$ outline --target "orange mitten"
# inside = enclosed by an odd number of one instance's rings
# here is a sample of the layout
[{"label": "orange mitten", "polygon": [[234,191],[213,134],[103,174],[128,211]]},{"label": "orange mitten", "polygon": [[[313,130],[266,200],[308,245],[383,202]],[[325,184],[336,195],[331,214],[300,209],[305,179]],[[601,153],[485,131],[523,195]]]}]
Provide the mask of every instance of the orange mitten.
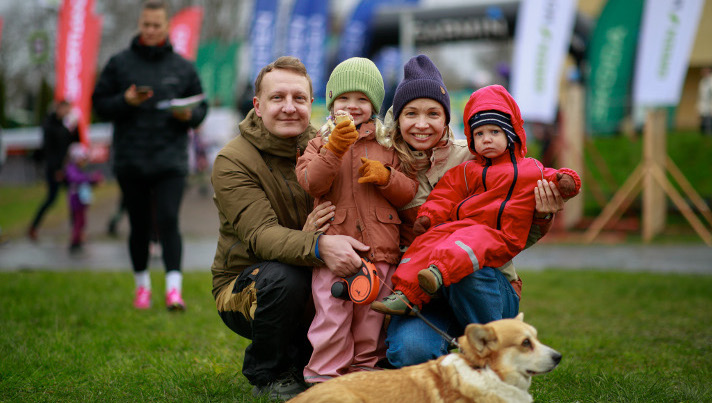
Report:
[{"label": "orange mitten", "polygon": [[413,228],[413,231],[416,236],[420,235],[426,232],[429,228],[431,224],[430,218],[426,216],[420,216],[415,220]]},{"label": "orange mitten", "polygon": [[581,182],[580,178],[576,172],[570,169],[566,168],[561,168],[556,175],[557,186],[562,196],[566,199],[576,196],[580,190]]},{"label": "orange mitten", "polygon": [[324,147],[340,157],[344,155],[348,149],[358,138],[359,134],[354,125],[349,119],[341,122],[334,128],[329,136],[328,142]]},{"label": "orange mitten", "polygon": [[358,179],[358,183],[371,183],[383,186],[387,184],[390,177],[390,170],[383,165],[380,161],[374,160],[370,160],[364,157],[361,157],[362,164],[358,172],[361,177]]}]

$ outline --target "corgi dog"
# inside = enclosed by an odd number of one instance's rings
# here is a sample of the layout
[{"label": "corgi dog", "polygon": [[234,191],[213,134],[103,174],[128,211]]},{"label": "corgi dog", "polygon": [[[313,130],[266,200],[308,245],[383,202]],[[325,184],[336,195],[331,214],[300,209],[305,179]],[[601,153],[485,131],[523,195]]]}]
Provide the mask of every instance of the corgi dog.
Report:
[{"label": "corgi dog", "polygon": [[466,328],[465,334],[458,339],[461,350],[424,363],[395,370],[367,371],[348,374],[314,386],[289,401],[293,403],[305,403],[336,402],[340,403],[371,402],[496,402],[506,403],[534,401],[528,391],[532,376],[552,371],[561,362],[562,354],[538,341],[536,329],[523,321],[523,312],[513,319],[503,319],[483,325],[470,323]]}]

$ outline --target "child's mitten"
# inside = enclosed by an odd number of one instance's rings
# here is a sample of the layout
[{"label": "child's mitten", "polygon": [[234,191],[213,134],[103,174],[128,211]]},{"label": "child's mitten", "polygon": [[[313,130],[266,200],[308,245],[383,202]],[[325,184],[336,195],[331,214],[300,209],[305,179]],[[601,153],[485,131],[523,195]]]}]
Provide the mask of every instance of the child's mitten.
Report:
[{"label": "child's mitten", "polygon": [[334,128],[329,136],[328,142],[324,147],[331,151],[339,157],[343,156],[351,145],[357,140],[359,135],[353,123],[349,119],[341,122]]},{"label": "child's mitten", "polygon": [[581,183],[580,177],[578,175],[575,171],[566,168],[562,168],[558,170],[556,176],[557,186],[563,198],[568,199],[577,195],[580,189]]},{"label": "child's mitten", "polygon": [[426,232],[429,228],[431,224],[430,218],[427,216],[420,216],[415,220],[413,228],[413,231],[416,236],[420,235]]},{"label": "child's mitten", "polygon": [[361,157],[362,164],[358,172],[361,177],[358,179],[358,183],[371,183],[382,186],[387,184],[390,177],[390,170],[383,165],[380,161],[374,160],[370,160],[364,157]]}]

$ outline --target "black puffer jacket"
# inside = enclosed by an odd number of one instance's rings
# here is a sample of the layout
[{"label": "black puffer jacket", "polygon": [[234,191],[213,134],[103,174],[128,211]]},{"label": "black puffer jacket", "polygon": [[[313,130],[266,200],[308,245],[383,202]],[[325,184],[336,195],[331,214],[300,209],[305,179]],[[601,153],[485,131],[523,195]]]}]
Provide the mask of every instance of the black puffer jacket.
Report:
[{"label": "black puffer jacket", "polygon": [[[183,98],[202,93],[202,88],[197,72],[191,63],[174,52],[169,42],[159,46],[151,47],[140,44],[137,36],[133,39],[129,48],[111,57],[98,80],[92,97],[95,110],[101,117],[112,121],[114,125],[113,146],[115,174],[146,175],[157,175],[188,174],[188,128],[199,126],[207,112],[207,103],[203,102],[193,109],[191,120],[184,122],[175,119],[169,109],[157,109],[158,102],[178,98]],[[152,87],[154,96],[136,107],[127,104],[123,93],[133,84]]]},{"label": "black puffer jacket", "polygon": [[47,116],[42,125],[43,133],[43,142],[42,147],[46,164],[46,172],[53,173],[63,168],[68,149],[71,143],[80,141],[77,127],[71,130],[66,127],[61,118],[60,120],[55,112]]}]

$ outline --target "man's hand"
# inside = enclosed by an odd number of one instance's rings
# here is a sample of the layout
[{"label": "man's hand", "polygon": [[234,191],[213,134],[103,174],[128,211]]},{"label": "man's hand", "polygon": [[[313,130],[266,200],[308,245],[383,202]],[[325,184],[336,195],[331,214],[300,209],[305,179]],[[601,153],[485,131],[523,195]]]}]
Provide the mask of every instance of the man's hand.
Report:
[{"label": "man's hand", "polygon": [[426,216],[421,216],[416,219],[414,223],[413,230],[415,235],[418,236],[424,233],[430,228],[431,224],[430,218]]},{"label": "man's hand", "polygon": [[361,257],[357,254],[357,250],[363,252],[368,251],[370,247],[348,236],[342,235],[323,235],[319,237],[319,252],[321,259],[325,262],[327,267],[335,276],[344,277],[355,274],[361,266]]},{"label": "man's hand", "polygon": [[137,106],[144,102],[153,96],[153,90],[149,90],[148,92],[141,92],[137,91],[135,83],[133,84],[124,92],[124,98],[127,103],[132,106]]},{"label": "man's hand", "polygon": [[313,231],[318,231],[325,232],[330,226],[330,220],[332,220],[335,215],[335,208],[329,200],[320,204],[313,209],[308,216],[302,231],[308,232]]},{"label": "man's hand", "polygon": [[180,108],[178,109],[174,109],[172,112],[173,117],[181,121],[189,121],[192,116],[192,109],[188,108]]}]

